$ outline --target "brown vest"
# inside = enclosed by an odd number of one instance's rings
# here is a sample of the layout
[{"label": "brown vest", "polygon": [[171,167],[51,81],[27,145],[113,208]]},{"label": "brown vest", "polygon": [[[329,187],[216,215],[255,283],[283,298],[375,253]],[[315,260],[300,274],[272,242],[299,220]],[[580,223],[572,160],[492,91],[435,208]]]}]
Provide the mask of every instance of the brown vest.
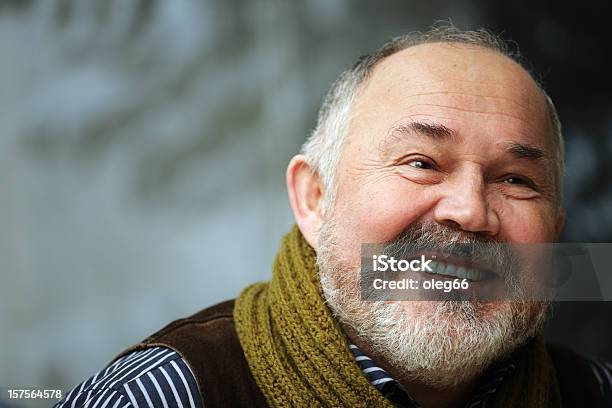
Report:
[{"label": "brown vest", "polygon": [[[114,360],[129,352],[155,346],[163,346],[174,350],[182,356],[193,372],[201,393],[205,408],[228,407],[264,407],[268,406],[251,373],[238,339],[233,318],[234,300],[229,300],[204,309],[189,317],[174,321],[141,342],[121,352]],[[599,384],[585,359],[573,352],[563,348],[549,345],[548,348],[556,369],[564,407],[607,407],[600,390]]]},{"label": "brown vest", "polygon": [[129,352],[155,346],[163,346],[174,350],[182,356],[193,372],[201,394],[203,403],[205,408],[226,407],[268,407],[266,401],[252,376],[238,339],[233,318],[234,300],[229,300],[205,309],[189,317],[174,321],[144,340],[119,354],[115,359]]}]

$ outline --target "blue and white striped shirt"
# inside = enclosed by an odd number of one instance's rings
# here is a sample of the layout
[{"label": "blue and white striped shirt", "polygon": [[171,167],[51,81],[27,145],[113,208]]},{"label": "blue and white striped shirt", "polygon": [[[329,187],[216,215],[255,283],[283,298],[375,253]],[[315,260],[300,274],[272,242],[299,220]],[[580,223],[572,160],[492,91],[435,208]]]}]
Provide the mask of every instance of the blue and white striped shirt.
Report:
[{"label": "blue and white striped shirt", "polygon": [[[354,357],[359,366],[370,382],[377,389],[391,402],[397,407],[417,408],[419,405],[399,382],[391,377],[385,370],[377,366],[373,360],[361,352],[361,350],[356,346],[352,344],[349,346]],[[466,406],[466,408],[485,408],[487,404],[505,378],[514,370],[515,366],[512,361],[507,360],[487,371],[483,377],[478,387],[476,392]]]},{"label": "blue and white striped shirt", "polygon": [[[71,390],[54,408],[155,408],[159,407],[168,408],[182,407],[203,408],[200,391],[192,371],[180,355],[171,349],[160,347],[153,347],[130,353],[117,360]],[[349,345],[356,362],[370,383],[398,408],[414,408],[419,406],[400,383],[394,379],[383,369],[377,366],[373,360],[361,352],[356,345]],[[514,369],[513,361],[507,361],[487,371],[476,392],[465,408],[485,408],[501,383]],[[606,400],[612,405],[612,364],[607,363],[589,362]]]},{"label": "blue and white striped shirt", "polygon": [[201,396],[194,376],[189,367],[179,354],[170,349],[161,347],[152,347],[125,355],[71,390],[54,408],[96,408],[161,407],[165,408],[180,407],[202,408]]}]

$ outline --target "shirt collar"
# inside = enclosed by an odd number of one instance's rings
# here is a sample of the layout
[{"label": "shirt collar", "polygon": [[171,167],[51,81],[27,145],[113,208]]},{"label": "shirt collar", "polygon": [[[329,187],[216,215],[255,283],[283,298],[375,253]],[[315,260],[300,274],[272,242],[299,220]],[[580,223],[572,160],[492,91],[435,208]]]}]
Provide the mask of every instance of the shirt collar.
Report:
[{"label": "shirt collar", "polygon": [[[410,396],[408,392],[398,381],[394,379],[383,369],[376,364],[371,358],[366,355],[354,344],[349,344],[350,349],[356,362],[366,377],[374,387],[380,391],[385,397],[397,407],[404,408],[418,408],[419,404]],[[486,372],[481,380],[476,392],[466,406],[466,408],[484,408],[490,400],[504,380],[514,370],[515,366],[511,359],[507,359]]]}]

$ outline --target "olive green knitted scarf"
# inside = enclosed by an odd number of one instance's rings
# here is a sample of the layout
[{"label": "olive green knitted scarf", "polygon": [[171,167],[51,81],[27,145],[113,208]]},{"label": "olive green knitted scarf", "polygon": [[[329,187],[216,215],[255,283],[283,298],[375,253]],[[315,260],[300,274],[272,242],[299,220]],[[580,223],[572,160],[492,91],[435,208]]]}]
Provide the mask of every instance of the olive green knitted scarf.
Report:
[{"label": "olive green knitted scarf", "polygon": [[[268,283],[257,283],[246,288],[236,300],[234,315],[238,336],[253,376],[269,404],[274,407],[296,406],[301,407],[391,407],[390,402],[370,384],[356,363],[341,328],[327,307],[322,296],[316,265],[316,255],[295,225],[292,230],[284,237],[273,267],[272,280]],[[536,340],[522,351],[514,373],[498,391],[495,406],[510,407],[560,407],[560,398],[552,364],[541,339]]]}]

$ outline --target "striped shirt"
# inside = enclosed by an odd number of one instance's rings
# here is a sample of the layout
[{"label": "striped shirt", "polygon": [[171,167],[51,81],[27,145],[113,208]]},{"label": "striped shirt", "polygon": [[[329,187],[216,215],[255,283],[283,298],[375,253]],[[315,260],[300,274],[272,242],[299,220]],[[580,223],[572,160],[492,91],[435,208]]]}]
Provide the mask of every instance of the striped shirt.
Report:
[{"label": "striped shirt", "polygon": [[167,348],[159,347],[153,347],[130,353],[117,360],[71,390],[54,408],[96,408],[161,407],[165,408],[178,407],[202,408],[201,396],[194,376],[189,367],[179,354]]},{"label": "striped shirt", "polygon": [[[373,360],[361,352],[357,346],[350,344],[349,346],[354,357],[360,368],[372,385],[376,388],[396,407],[409,408],[418,408],[419,404],[413,399],[402,385],[398,381],[394,379],[383,369],[377,366]],[[467,404],[465,408],[482,408],[487,406],[487,404],[505,378],[514,370],[515,366],[511,360],[507,360],[488,370],[483,377],[479,385],[475,394]]]},{"label": "striped shirt", "polygon": [[[173,408],[177,407],[204,408],[196,380],[190,368],[180,355],[171,349],[160,347],[152,347],[125,355],[72,389],[54,408],[145,408]],[[371,384],[378,390],[395,406],[401,408],[419,408],[418,404],[409,394],[403,386],[361,351],[356,345],[350,344],[349,346],[357,364]],[[507,360],[488,370],[466,408],[485,408],[503,381],[511,374],[515,367],[511,360]],[[591,361],[590,364],[606,401],[612,406],[612,364]]]}]

